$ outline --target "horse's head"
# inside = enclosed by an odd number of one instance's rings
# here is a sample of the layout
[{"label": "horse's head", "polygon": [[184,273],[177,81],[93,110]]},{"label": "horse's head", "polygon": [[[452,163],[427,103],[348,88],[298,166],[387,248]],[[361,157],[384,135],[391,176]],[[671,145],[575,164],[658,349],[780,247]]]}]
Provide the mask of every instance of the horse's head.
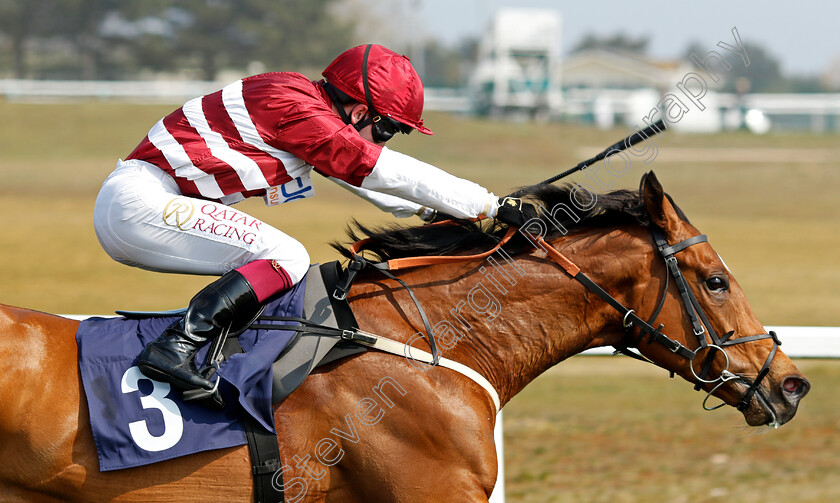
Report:
[{"label": "horse's head", "polygon": [[[667,292],[644,292],[645,305],[655,305],[653,313],[639,313],[640,318],[629,330],[639,351],[656,364],[674,372],[741,411],[750,426],[769,425],[777,427],[793,418],[800,400],[809,391],[810,383],[778,347],[780,343],[774,333],[768,334],[753,312],[741,288],[723,261],[697,229],[682,218],[654,175],[650,173],[642,179],[641,197],[649,217],[655,251],[651,260],[652,276],[667,280]],[[661,324],[661,334],[656,333]]]}]

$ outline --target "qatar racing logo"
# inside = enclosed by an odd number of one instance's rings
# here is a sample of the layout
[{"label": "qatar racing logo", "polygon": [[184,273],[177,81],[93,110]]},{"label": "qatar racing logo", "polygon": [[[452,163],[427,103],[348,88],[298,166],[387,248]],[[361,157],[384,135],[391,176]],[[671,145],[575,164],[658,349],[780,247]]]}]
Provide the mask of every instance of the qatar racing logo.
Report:
[{"label": "qatar racing logo", "polygon": [[168,202],[163,211],[163,222],[171,227],[175,227],[181,230],[188,230],[187,224],[192,217],[195,211],[195,207],[193,203],[190,199],[182,197],[176,197]]}]

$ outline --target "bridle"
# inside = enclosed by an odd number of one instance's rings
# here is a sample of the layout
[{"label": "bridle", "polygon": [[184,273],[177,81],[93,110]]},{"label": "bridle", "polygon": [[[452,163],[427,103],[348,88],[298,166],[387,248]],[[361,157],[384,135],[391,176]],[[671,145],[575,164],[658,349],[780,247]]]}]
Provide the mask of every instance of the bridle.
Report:
[{"label": "bridle", "polygon": [[[770,366],[781,343],[774,331],[732,339],[734,330],[722,335],[717,334],[679,267],[676,254],[696,244],[707,242],[707,236],[702,234],[684,240],[674,245],[669,245],[664,234],[659,228],[652,226],[651,231],[654,243],[665,263],[667,270],[664,287],[657,306],[647,321],[639,317],[635,310],[627,308],[585,274],[570,260],[540,236],[532,236],[535,244],[572,277],[596,294],[621,314],[626,339],[630,343],[615,346],[617,352],[648,363],[654,362],[629,348],[637,348],[645,337],[687,360],[692,373],[697,380],[695,390],[700,390],[703,384],[715,384],[704,399],[702,405],[705,410],[714,410],[722,407],[725,402],[712,407],[707,406],[708,399],[720,388],[728,382],[739,381],[749,387],[736,408],[743,412],[756,394],[765,404],[776,419],[768,398],[760,391],[760,384],[768,374]],[[366,260],[358,253],[369,240],[357,241],[351,248],[352,258],[343,284],[338,286],[333,296],[341,300],[345,298],[357,273],[366,267],[372,267],[402,285],[408,292],[419,311],[433,356],[433,364],[437,364],[439,356],[429,320],[409,286],[389,272],[402,269],[428,265],[476,260],[489,256],[510,240],[518,229],[510,227],[505,235],[492,249],[479,254],[466,256],[432,256],[395,259],[377,263]],[[671,277],[677,286],[682,304],[688,317],[698,344],[697,349],[692,350],[662,332],[664,325],[653,326],[661,312],[668,294]],[[773,342],[773,346],[760,371],[752,382],[729,371],[730,360],[725,348],[739,344],[757,341],[770,338]],[[721,351],[726,361],[725,367],[716,379],[707,379],[714,357],[714,351]],[[708,351],[702,359],[700,372],[695,371],[695,361],[704,351]],[[446,221],[431,225],[446,225]],[[635,328],[639,330],[638,335],[634,335]]]},{"label": "bridle", "polygon": [[[629,344],[615,346],[618,352],[649,363],[653,362],[628,348],[637,347],[647,335],[653,343],[662,345],[672,352],[687,360],[692,373],[697,380],[695,390],[700,390],[703,384],[715,384],[703,401],[703,409],[712,410],[722,407],[725,402],[712,407],[707,406],[708,399],[721,387],[729,382],[739,380],[749,387],[737,407],[738,411],[745,411],[756,393],[765,402],[772,414],[768,398],[761,393],[760,385],[766,375],[781,343],[774,331],[732,339],[734,330],[722,335],[717,334],[679,267],[676,254],[696,244],[707,242],[707,236],[702,234],[684,240],[674,245],[669,245],[662,231],[652,226],[651,231],[655,245],[664,261],[667,269],[665,285],[656,308],[647,321],[639,317],[633,309],[629,309],[593,281],[558,251],[540,237],[536,238],[539,245],[572,276],[618,311],[623,317],[623,327]],[[660,324],[655,329],[653,325],[661,312],[667,297],[671,277],[675,282],[684,308],[699,346],[693,351],[662,332],[664,325]],[[773,346],[756,378],[752,382],[729,371],[730,360],[725,348],[744,343],[770,338],[773,342]],[[716,379],[707,379],[716,351],[720,351],[726,360],[725,367]],[[695,369],[695,360],[706,351],[699,374]],[[635,329],[639,330],[638,336],[633,334]]]}]

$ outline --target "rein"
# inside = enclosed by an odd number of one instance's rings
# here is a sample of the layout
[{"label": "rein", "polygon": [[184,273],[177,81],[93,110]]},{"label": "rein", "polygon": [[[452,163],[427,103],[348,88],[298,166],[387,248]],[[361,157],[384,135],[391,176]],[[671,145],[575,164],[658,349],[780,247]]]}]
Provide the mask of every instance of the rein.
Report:
[{"label": "rein", "polygon": [[[656,246],[666,265],[667,270],[665,286],[657,306],[648,321],[638,316],[634,310],[626,307],[585,274],[576,264],[540,236],[536,236],[536,243],[569,275],[605,301],[622,315],[625,332],[635,348],[647,336],[654,342],[662,345],[670,351],[686,359],[697,382],[695,389],[700,390],[703,384],[716,384],[708,393],[702,404],[705,410],[714,410],[723,406],[725,402],[712,407],[706,405],[709,398],[726,383],[738,380],[749,387],[736,408],[741,411],[745,410],[755,394],[767,404],[770,400],[762,394],[759,385],[768,374],[770,366],[781,343],[774,332],[731,339],[734,330],[720,336],[716,333],[679,267],[676,254],[696,244],[707,242],[707,236],[702,234],[684,240],[674,245],[669,245],[662,231],[657,228],[650,228]],[[418,309],[426,331],[426,337],[431,349],[431,365],[440,364],[439,353],[428,318],[409,285],[389,272],[421,266],[470,261],[485,258],[498,250],[511,239],[517,229],[510,226],[505,235],[496,246],[485,252],[472,255],[414,257],[388,260],[384,262],[371,262],[358,254],[371,239],[359,240],[350,247],[352,257],[344,283],[337,286],[333,296],[340,300],[344,300],[358,272],[369,266],[396,281],[406,289]],[[668,293],[670,278],[674,280],[698,343],[697,349],[691,350],[662,332],[665,324],[653,325],[661,312]],[[773,346],[760,371],[752,382],[729,371],[730,360],[725,348],[739,344],[761,340],[771,338]],[[716,379],[707,379],[714,357],[714,351],[721,351],[727,364]],[[648,363],[653,363],[642,355],[629,349],[630,345],[616,346],[617,352]],[[708,351],[703,359],[700,373],[696,373],[694,362],[704,351]],[[641,333],[634,338],[633,331],[637,327]],[[708,333],[711,343],[706,338]]]},{"label": "rein", "polygon": [[[471,379],[487,391],[493,402],[496,414],[502,408],[498,393],[489,381],[483,376],[469,367],[453,360],[445,358],[435,358],[432,354],[375,334],[357,329],[340,329],[325,326],[300,317],[277,316],[261,316],[257,320],[265,323],[253,323],[250,328],[268,330],[288,330],[297,332],[297,337],[308,335],[313,335],[338,338],[395,355],[404,355],[406,358],[430,365],[437,365],[454,370]],[[283,322],[292,322],[297,324],[287,324]]]},{"label": "rein", "polygon": [[[495,247],[484,253],[466,256],[432,256],[401,258],[375,263],[364,258],[359,253],[370,240],[370,238],[358,241],[352,245],[349,251],[352,257],[347,269],[347,276],[344,283],[336,286],[333,297],[338,300],[345,300],[351,286],[358,272],[368,266],[374,267],[387,277],[396,281],[406,289],[418,309],[432,353],[433,361],[436,366],[439,361],[439,352],[427,317],[419,302],[407,284],[389,272],[412,267],[476,260],[487,257],[502,247],[515,233],[517,229],[509,226],[507,233]],[[614,155],[667,129],[663,118],[655,123],[617,142],[595,156],[580,163],[575,167],[541,182],[539,184],[550,184],[577,171],[582,170],[594,163]],[[554,249],[554,257],[561,265],[568,263],[577,272],[573,273],[566,269],[573,277],[580,270]],[[440,221],[429,225],[449,224],[449,221]]]},{"label": "rein", "polygon": [[[472,255],[444,256],[413,257],[389,260],[384,262],[372,262],[362,257],[359,253],[369,239],[358,241],[351,246],[350,251],[353,257],[347,268],[347,276],[343,284],[337,285],[333,295],[337,300],[345,300],[358,272],[369,266],[377,270],[387,277],[397,282],[406,289],[417,308],[424,326],[426,339],[430,346],[433,361],[433,365],[437,365],[440,359],[437,345],[432,333],[431,325],[426,314],[412,290],[404,281],[390,273],[393,271],[421,266],[470,261],[486,258],[499,249],[511,239],[516,232],[516,228],[510,227],[498,244],[488,251]],[[429,225],[447,225],[448,220]]]},{"label": "rein", "polygon": [[[731,381],[740,381],[748,387],[736,409],[744,411],[757,393],[774,416],[767,397],[761,393],[760,384],[769,373],[770,366],[781,343],[774,331],[732,339],[734,331],[718,336],[680,269],[676,254],[695,244],[707,242],[707,236],[701,234],[669,246],[662,231],[652,226],[651,231],[656,246],[666,265],[665,287],[655,310],[647,321],[639,317],[634,310],[626,307],[581,271],[577,265],[538,235],[536,243],[568,274],[596,294],[621,314],[626,337],[636,349],[645,336],[687,360],[692,374],[697,380],[694,390],[700,390],[704,384],[715,384],[701,404],[705,410],[714,410],[723,406],[725,402],[711,408],[705,404],[720,387]],[[428,318],[410,286],[389,272],[414,267],[483,259],[500,249],[516,232],[516,228],[510,226],[501,241],[488,252],[464,256],[431,256],[403,258],[374,263],[358,254],[371,239],[359,240],[350,247],[351,259],[344,282],[336,287],[333,296],[339,300],[345,300],[358,272],[369,265],[405,288],[417,308],[423,322],[431,352],[431,365],[440,365],[440,356]],[[691,350],[662,332],[664,325],[653,326],[663,307],[667,297],[671,277],[675,283],[698,344],[697,349]],[[725,348],[744,343],[757,341],[772,338],[773,346],[760,371],[752,382],[729,371],[730,360]],[[621,140],[597,155],[568,170],[543,181],[539,184],[549,184],[635,145],[666,129],[665,123],[661,120]],[[707,379],[714,359],[714,351],[720,351],[725,359],[725,367],[716,379]],[[654,363],[640,354],[629,349],[629,345],[615,346],[617,352],[648,363]],[[695,370],[694,362],[703,351],[707,351],[699,375]],[[496,396],[495,390],[482,384],[492,396]],[[633,331],[637,326],[641,333],[634,338]],[[451,222],[443,221],[431,225],[447,224]],[[708,332],[711,343],[705,338]]]}]

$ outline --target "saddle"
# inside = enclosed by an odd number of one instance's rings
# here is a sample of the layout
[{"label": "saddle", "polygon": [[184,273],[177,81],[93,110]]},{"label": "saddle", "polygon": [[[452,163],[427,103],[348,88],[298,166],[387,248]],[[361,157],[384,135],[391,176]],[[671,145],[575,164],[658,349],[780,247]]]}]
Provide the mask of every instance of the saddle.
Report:
[{"label": "saddle", "polygon": [[[298,336],[289,343],[272,366],[272,404],[281,402],[300,386],[308,375],[316,368],[346,357],[365,352],[367,348],[336,336],[343,331],[357,328],[356,320],[346,299],[338,300],[332,294],[341,280],[342,270],[338,261],[311,265],[307,275],[302,318],[258,318],[251,328],[270,329],[278,325],[261,324],[260,321],[284,321],[304,323],[310,329],[298,331]],[[116,311],[119,315],[132,319],[138,319],[170,317],[183,314],[185,309],[168,311]],[[244,351],[236,335],[227,339],[222,349],[223,361]]]},{"label": "saddle", "polygon": [[[298,318],[261,317],[250,327],[254,329],[270,329],[289,325],[274,325],[266,322],[298,323],[297,335],[288,344],[272,365],[272,404],[280,403],[299,387],[314,369],[341,359],[367,351],[367,347],[354,343],[351,337],[341,337],[352,333],[358,325],[347,301],[331,295],[342,280],[342,270],[338,261],[312,265],[307,273],[302,316]],[[283,502],[282,464],[276,436],[246,414],[243,420],[254,476],[255,502]],[[117,311],[119,315],[132,319],[160,318],[181,315],[185,309],[163,312]],[[244,351],[237,336],[227,338],[222,348],[222,359],[226,360]]]},{"label": "saddle", "polygon": [[[277,403],[289,396],[315,368],[328,364],[340,359],[367,351],[367,347],[356,344],[349,340],[341,339],[316,333],[309,333],[290,346],[273,365],[272,402]],[[331,294],[342,279],[342,269],[338,261],[311,266],[308,273],[307,289],[305,293],[303,318],[315,324],[340,330],[356,329],[357,323],[347,300],[338,300]]]}]

